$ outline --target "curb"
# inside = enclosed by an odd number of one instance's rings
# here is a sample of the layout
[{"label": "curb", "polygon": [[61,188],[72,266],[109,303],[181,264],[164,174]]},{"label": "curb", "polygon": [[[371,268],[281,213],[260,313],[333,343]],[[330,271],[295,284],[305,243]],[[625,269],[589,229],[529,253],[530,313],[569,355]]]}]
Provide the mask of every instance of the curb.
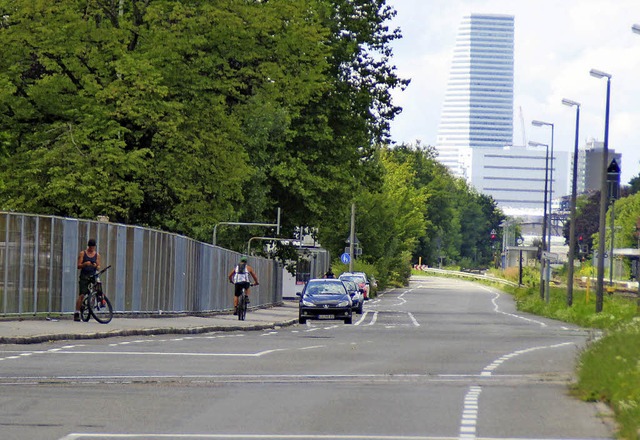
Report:
[{"label": "curb", "polygon": [[34,344],[60,340],[105,339],[103,338],[144,335],[185,334],[198,334],[225,331],[257,331],[282,327],[290,326],[298,323],[298,318],[286,321],[246,326],[233,325],[219,326],[221,325],[182,328],[166,327],[139,329],[115,330],[102,332],[90,333],[54,334],[14,337],[0,337],[0,344]]}]

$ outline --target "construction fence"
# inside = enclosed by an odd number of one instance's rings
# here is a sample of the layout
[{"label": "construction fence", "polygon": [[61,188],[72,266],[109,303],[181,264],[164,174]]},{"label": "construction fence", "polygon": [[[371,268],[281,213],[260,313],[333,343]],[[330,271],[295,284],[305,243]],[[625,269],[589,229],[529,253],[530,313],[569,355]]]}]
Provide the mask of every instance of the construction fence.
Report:
[{"label": "construction fence", "polygon": [[[112,266],[102,276],[103,283],[116,313],[205,313],[231,309],[233,302],[233,287],[228,280],[228,274],[239,261],[239,253],[201,242],[179,235],[141,227],[104,222],[6,212],[0,211],[0,316],[73,313],[78,292],[78,275],[77,262],[79,254],[86,246],[89,238],[95,238],[103,267]],[[276,304],[282,301],[282,265],[270,259],[249,256],[249,263],[257,272],[261,285],[252,288],[252,306],[262,306]]]}]

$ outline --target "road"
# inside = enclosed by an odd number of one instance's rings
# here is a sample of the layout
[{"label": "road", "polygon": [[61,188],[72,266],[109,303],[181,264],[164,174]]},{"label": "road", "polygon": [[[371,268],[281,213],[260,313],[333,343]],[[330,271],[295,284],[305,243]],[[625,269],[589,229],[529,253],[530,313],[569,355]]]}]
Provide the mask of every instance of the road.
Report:
[{"label": "road", "polygon": [[363,316],[355,315],[353,325],[330,321],[316,321],[275,330],[251,332],[224,332],[190,336],[153,336],[58,342],[28,346],[0,346],[0,438],[5,439],[222,439],[424,439],[591,439],[614,438],[595,405],[570,398],[568,388],[578,353],[592,336],[590,331],[515,311],[512,298],[495,290],[464,281],[424,278],[367,302]]}]

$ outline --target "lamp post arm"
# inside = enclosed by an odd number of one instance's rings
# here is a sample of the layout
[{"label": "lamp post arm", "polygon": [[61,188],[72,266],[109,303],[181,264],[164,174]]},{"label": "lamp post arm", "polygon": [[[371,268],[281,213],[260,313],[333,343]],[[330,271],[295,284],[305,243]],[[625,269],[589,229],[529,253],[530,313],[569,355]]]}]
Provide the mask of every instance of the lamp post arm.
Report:
[{"label": "lamp post arm", "polygon": [[247,226],[253,226],[274,227],[279,228],[280,224],[279,223],[279,216],[278,219],[278,223],[273,224],[265,223],[258,223],[236,222],[220,222],[214,225],[213,235],[212,240],[212,244],[215,246],[217,242],[217,227],[220,225],[224,225]]}]

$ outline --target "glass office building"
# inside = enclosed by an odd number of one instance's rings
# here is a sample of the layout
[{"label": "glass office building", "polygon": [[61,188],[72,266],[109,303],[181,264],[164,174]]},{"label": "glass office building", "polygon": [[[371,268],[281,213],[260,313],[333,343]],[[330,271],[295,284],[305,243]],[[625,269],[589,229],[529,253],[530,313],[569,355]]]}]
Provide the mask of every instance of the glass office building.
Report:
[{"label": "glass office building", "polygon": [[457,37],[446,94],[442,110],[436,145],[438,152],[438,159],[452,170],[454,175],[471,180],[471,170],[472,150],[478,148],[499,148],[512,144],[513,136],[514,37],[514,16],[496,15],[472,14],[463,18]]}]

